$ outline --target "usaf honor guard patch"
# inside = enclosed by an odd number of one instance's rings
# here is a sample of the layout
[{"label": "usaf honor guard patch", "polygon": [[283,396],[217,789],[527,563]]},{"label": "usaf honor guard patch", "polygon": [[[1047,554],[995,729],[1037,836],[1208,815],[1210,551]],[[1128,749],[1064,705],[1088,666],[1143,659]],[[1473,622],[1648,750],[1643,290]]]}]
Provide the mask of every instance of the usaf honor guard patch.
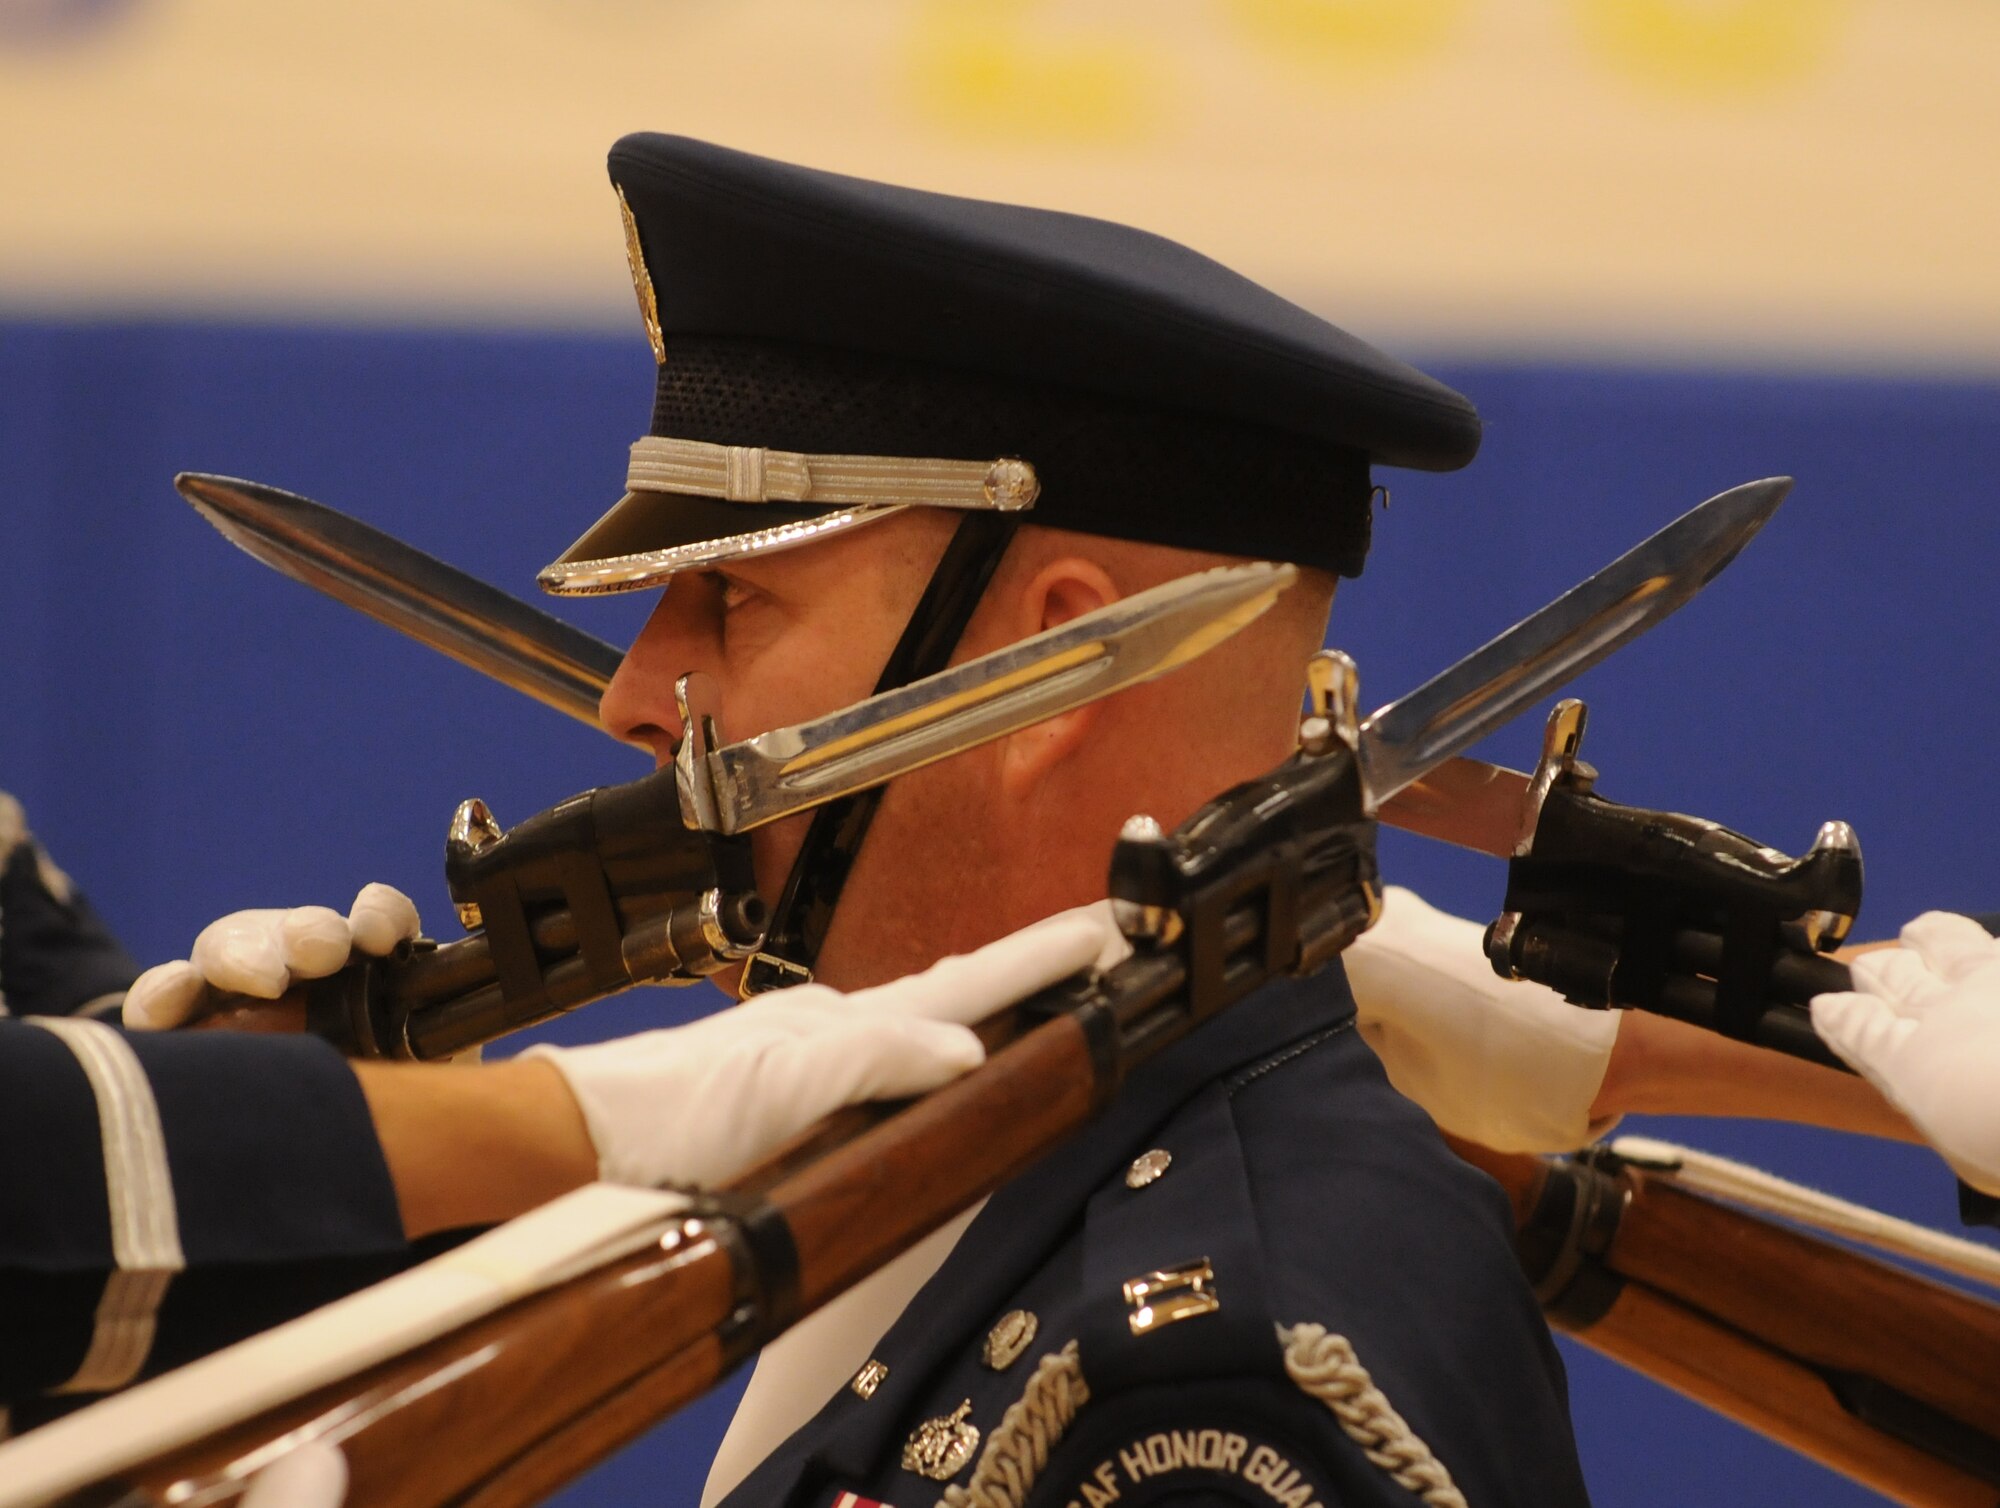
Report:
[{"label": "usaf honor guard patch", "polygon": [[1260,1441],[1247,1433],[1223,1427],[1157,1430],[1129,1438],[1089,1466],[1063,1499],[1066,1508],[1103,1508],[1123,1502],[1149,1502],[1161,1496],[1175,1503],[1206,1492],[1219,1502],[1266,1505],[1276,1508],[1321,1508],[1332,1499],[1309,1464],[1293,1450]]}]

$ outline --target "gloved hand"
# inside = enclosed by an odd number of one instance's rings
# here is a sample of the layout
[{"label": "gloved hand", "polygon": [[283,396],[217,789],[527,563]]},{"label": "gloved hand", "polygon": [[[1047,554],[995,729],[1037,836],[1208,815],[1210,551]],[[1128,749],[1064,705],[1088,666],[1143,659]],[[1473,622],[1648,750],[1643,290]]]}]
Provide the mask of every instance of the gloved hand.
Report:
[{"label": "gloved hand", "polygon": [[239,1503],[239,1508],[341,1508],[346,1500],[349,1475],[348,1463],[338,1444],[322,1439],[304,1441],[256,1472]]},{"label": "gloved hand", "polygon": [[2000,942],[1967,916],[1928,911],[1903,927],[1899,947],[1865,953],[1852,960],[1853,992],[1817,995],[1810,1005],[1813,1024],[1821,1038],[1904,1114],[1965,1182],[1989,1194],[2000,1194],[2000,988]]},{"label": "gloved hand", "polygon": [[187,1022],[213,990],[276,1000],[299,981],[326,977],[346,965],[353,950],[370,957],[386,956],[400,941],[417,936],[421,924],[413,901],[385,883],[364,885],[346,918],[326,907],[242,910],[212,921],[196,938],[190,957],[149,968],[127,990],[122,1020],[128,1029],[167,1029]]},{"label": "gloved hand", "polygon": [[584,1116],[604,1180],[639,1185],[719,1183],[844,1104],[920,1094],[980,1064],[985,1051],[967,1025],[1032,992],[1093,964],[1107,945],[1108,908],[1099,905],[1056,915],[967,955],[944,958],[925,972],[846,995],[817,983],[765,994],[692,1024],[579,1048],[534,1047],[522,1056],[547,1060],[563,1075]]},{"label": "gloved hand", "polygon": [[1611,1123],[1593,1124],[1588,1111],[1604,1080],[1622,1013],[1577,1008],[1543,985],[1499,978],[1485,956],[1480,925],[1437,910],[1407,889],[1387,887],[1382,917],[1345,952],[1344,963],[1358,1006],[1358,1029],[1377,1053],[1397,1091],[1418,1102],[1444,1130],[1501,1151],[1548,1152],[1573,1150],[1600,1135]]}]

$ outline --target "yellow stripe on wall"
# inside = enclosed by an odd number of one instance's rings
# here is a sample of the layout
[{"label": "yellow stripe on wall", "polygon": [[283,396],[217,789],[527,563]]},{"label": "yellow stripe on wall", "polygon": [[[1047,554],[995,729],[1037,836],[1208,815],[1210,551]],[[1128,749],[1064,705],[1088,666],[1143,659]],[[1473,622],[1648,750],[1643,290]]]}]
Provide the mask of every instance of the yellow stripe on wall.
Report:
[{"label": "yellow stripe on wall", "polygon": [[866,176],[1103,214],[1173,234],[1366,332],[1462,351],[1600,348],[2000,367],[1999,8],[1983,0],[636,0],[358,0],[334,7],[253,0],[96,0],[67,32],[21,37],[0,24],[0,300],[73,309],[154,307],[629,324],[633,317],[603,150],[628,129],[676,130]]}]

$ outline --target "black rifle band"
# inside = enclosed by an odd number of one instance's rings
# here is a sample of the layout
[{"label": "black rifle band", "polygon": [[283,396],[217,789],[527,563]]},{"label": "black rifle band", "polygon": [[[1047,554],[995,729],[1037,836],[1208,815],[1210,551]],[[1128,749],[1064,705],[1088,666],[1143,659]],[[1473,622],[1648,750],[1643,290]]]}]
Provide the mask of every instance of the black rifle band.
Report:
[{"label": "black rifle band", "polygon": [[733,1366],[767,1341],[789,1328],[798,1317],[800,1302],[800,1265],[795,1239],[783,1214],[760,1195],[695,1189],[690,1192],[692,1203],[683,1218],[705,1222],[730,1259],[735,1280],[734,1311],[719,1336],[728,1366]]}]

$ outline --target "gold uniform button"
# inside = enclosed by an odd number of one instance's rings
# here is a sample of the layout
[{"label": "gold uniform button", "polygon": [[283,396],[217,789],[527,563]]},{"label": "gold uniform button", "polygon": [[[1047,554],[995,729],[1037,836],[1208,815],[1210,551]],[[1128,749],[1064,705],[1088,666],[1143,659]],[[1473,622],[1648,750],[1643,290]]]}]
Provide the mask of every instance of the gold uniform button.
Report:
[{"label": "gold uniform button", "polygon": [[983,1364],[994,1371],[1004,1371],[1023,1355],[1032,1343],[1038,1329],[1038,1319],[1032,1312],[1017,1308],[1003,1316],[990,1331],[982,1352]]},{"label": "gold uniform button", "polygon": [[878,1360],[870,1359],[855,1375],[850,1384],[852,1391],[863,1400],[871,1399],[889,1374],[889,1368]]},{"label": "gold uniform button", "polygon": [[1135,1190],[1146,1187],[1161,1177],[1171,1165],[1173,1156],[1166,1150],[1156,1148],[1143,1153],[1132,1161],[1128,1168],[1125,1178],[1127,1187]]}]

